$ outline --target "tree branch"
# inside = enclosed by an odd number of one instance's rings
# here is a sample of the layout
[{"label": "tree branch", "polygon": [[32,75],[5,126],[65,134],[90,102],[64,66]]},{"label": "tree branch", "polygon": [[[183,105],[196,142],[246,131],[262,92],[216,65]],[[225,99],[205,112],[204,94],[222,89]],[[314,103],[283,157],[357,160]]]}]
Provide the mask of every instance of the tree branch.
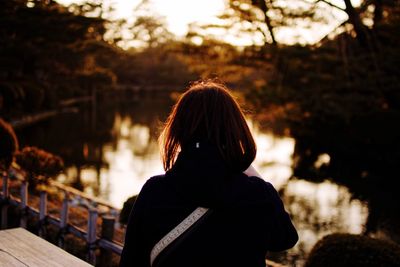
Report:
[{"label": "tree branch", "polygon": [[342,8],[326,0],[317,0],[316,3],[321,2],[328,4],[330,6],[340,10],[344,12],[345,12],[345,9]]}]

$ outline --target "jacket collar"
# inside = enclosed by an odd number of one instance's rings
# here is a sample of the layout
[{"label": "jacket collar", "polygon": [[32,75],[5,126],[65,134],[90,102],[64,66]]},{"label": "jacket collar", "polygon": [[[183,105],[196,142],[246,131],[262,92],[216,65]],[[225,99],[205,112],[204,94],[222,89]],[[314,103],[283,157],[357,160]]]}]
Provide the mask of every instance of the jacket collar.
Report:
[{"label": "jacket collar", "polygon": [[217,147],[211,143],[199,141],[195,141],[183,147],[174,165],[171,170],[166,174],[173,179],[177,193],[195,205],[208,207],[224,205],[223,191],[230,182],[234,173],[227,165],[221,155]]}]

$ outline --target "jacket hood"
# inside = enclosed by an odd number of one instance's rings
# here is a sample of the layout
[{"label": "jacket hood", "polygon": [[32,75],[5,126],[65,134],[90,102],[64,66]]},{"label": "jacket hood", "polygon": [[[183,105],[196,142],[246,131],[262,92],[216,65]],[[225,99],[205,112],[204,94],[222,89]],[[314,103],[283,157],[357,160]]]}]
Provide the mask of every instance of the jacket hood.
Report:
[{"label": "jacket hood", "polygon": [[179,154],[174,166],[167,172],[167,176],[174,180],[174,185],[178,194],[190,203],[200,206],[209,207],[215,207],[228,205],[232,200],[232,194],[231,189],[235,179],[242,174],[231,169],[223,159],[221,154],[216,146],[206,142],[195,142],[185,146]]}]

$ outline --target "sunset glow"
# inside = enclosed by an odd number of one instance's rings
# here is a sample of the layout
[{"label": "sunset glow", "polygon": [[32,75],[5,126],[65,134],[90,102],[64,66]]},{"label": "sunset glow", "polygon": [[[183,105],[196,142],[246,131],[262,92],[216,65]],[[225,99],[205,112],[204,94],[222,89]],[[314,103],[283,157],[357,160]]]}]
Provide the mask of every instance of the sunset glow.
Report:
[{"label": "sunset glow", "polygon": [[[188,25],[193,22],[208,22],[217,16],[224,8],[224,0],[204,0],[200,1],[192,0],[155,0],[151,2],[155,9],[154,11],[162,16],[165,16],[169,30],[176,35],[180,36],[186,34]],[[115,0],[111,3],[115,9],[115,17],[129,19],[134,17],[134,8],[142,1],[138,0],[125,1],[127,0]],[[83,1],[75,0],[56,0],[59,2],[66,5]]]},{"label": "sunset glow", "polygon": [[[205,0],[201,1],[191,0],[154,0],[148,2],[155,14],[157,14],[165,18],[167,29],[179,38],[187,33],[190,23],[204,24],[220,24],[217,18],[223,11],[226,4],[224,0]],[[279,42],[288,44],[299,43],[304,44],[317,42],[324,36],[331,32],[346,19],[346,15],[341,11],[328,7],[327,12],[329,23],[314,23],[311,25],[298,25],[294,27],[283,27],[274,30],[276,37]],[[215,28],[207,31],[213,38],[227,42],[237,46],[262,45],[263,41],[261,34],[240,33],[232,27],[229,32]],[[141,2],[141,0],[124,1],[122,0],[115,0],[111,1],[104,1],[103,5],[106,6],[112,5],[115,10],[111,18],[123,18],[131,22],[135,17],[135,9]],[[65,5],[82,2],[82,0],[56,0]],[[343,4],[341,1],[331,1],[339,6]],[[353,1],[356,7],[360,1]],[[318,5],[327,5],[319,3]],[[134,45],[134,42],[130,44]]]}]

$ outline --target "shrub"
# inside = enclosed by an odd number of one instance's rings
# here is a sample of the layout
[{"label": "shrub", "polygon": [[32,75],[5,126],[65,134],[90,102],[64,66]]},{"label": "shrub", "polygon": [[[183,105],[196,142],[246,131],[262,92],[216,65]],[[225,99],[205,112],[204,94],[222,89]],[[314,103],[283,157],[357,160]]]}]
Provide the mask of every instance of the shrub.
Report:
[{"label": "shrub", "polygon": [[38,185],[48,184],[48,178],[55,176],[63,170],[64,164],[61,158],[50,153],[35,147],[26,147],[16,154],[16,161],[23,170],[27,172],[26,178],[29,183],[30,188],[33,189]]},{"label": "shrub", "polygon": [[331,234],[318,241],[311,251],[305,263],[305,267],[335,267],[339,266],[344,267],[353,267],[357,266],[370,267],[374,266],[375,267],[381,266],[383,267],[400,266],[400,246],[392,242],[359,235],[345,234]]},{"label": "shrub", "polygon": [[123,224],[127,224],[128,222],[130,213],[137,198],[137,195],[135,195],[129,198],[124,202],[123,207],[120,213],[119,220],[120,223]]}]

